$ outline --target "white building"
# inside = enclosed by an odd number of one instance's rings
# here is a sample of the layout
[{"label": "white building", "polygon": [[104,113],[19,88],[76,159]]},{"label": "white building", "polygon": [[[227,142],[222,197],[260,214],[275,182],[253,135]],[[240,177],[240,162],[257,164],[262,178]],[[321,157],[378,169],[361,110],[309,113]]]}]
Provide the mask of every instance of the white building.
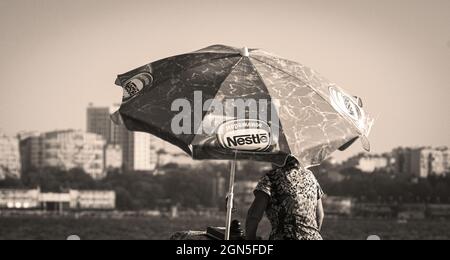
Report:
[{"label": "white building", "polygon": [[123,150],[123,163],[126,169],[132,171],[138,171],[155,173],[156,168],[173,163],[182,166],[187,165],[194,166],[202,162],[199,161],[195,161],[183,151],[179,148],[169,143],[164,141],[157,137],[147,133],[139,132],[131,132],[127,130],[121,125],[121,129],[116,130],[118,141],[114,143],[120,143]]},{"label": "white building", "polygon": [[123,153],[122,149],[120,145],[114,145],[110,144],[105,147],[105,153],[104,151],[105,160],[104,158],[105,167],[104,165],[105,170],[110,170],[121,169],[123,164]]},{"label": "white building", "polygon": [[363,172],[368,173],[372,173],[377,170],[389,170],[394,163],[394,159],[389,156],[385,155],[372,155],[362,153],[350,158],[345,162],[343,164],[343,168],[354,168],[358,169]]},{"label": "white building", "polygon": [[102,191],[88,190],[84,191],[78,190],[70,190],[64,193],[43,193],[38,189],[29,190],[9,189],[0,189],[0,209],[40,209],[54,211],[62,211],[67,209],[76,210],[111,210],[116,208],[116,195],[114,191]]},{"label": "white building", "polygon": [[25,209],[38,208],[40,204],[39,205],[39,200],[40,192],[38,189],[34,190],[28,190],[6,189],[0,189],[0,208],[7,209]]},{"label": "white building", "polygon": [[70,208],[75,209],[101,209],[106,210],[111,209],[115,209],[116,195],[114,191],[103,191],[87,190],[83,191],[77,190],[70,190],[71,204]]},{"label": "white building", "polygon": [[65,131],[55,131],[31,137],[21,141],[21,151],[23,155],[23,163],[27,169],[33,168],[54,167],[64,170],[68,170],[76,168],[81,168],[94,179],[100,179],[105,177],[104,162],[104,153],[105,141],[103,137],[99,135],[75,130],[67,130]]},{"label": "white building", "polygon": [[448,148],[444,147],[440,148],[432,148],[429,147],[425,148],[421,148],[413,149],[411,153],[411,173],[414,177],[425,178],[429,176],[442,176],[446,175],[449,171],[449,153]]},{"label": "white building", "polygon": [[374,156],[372,157],[365,157],[361,158],[357,167],[359,169],[364,172],[374,172],[375,170],[379,170],[388,168],[390,164],[389,160],[391,159],[383,156]]},{"label": "white building", "polygon": [[48,133],[43,136],[43,159],[42,163],[44,167],[59,167],[66,170],[77,168],[81,168],[94,179],[100,179],[105,177],[104,164],[104,151],[105,141],[102,136],[95,134],[78,131],[68,130],[70,131],[59,131]]},{"label": "white building", "polygon": [[[108,165],[114,168],[124,168],[125,170],[132,171],[153,172],[157,165],[157,146],[153,143],[156,139],[156,138],[146,133],[134,132],[129,131],[122,125],[117,125],[110,119],[110,115],[119,109],[120,105],[114,105],[110,108],[106,107],[95,107],[90,105],[87,110],[87,128],[89,132],[98,133],[108,137],[106,141],[110,145],[120,146],[122,153],[121,166],[117,167],[119,165]],[[118,156],[110,149],[108,156]],[[110,164],[111,160],[108,160],[108,164]],[[107,165],[106,168],[110,168]]]},{"label": "white building", "polygon": [[20,152],[19,147],[19,142],[18,138],[6,136],[5,134],[0,133],[0,179],[4,179],[7,176],[15,178],[20,178],[21,170]]},{"label": "white building", "polygon": [[152,147],[152,141],[156,138],[147,133],[135,132],[133,138],[132,151],[131,151],[133,159],[132,164],[133,162],[133,170],[138,171],[150,171],[156,169],[157,160],[157,156],[156,152]]}]

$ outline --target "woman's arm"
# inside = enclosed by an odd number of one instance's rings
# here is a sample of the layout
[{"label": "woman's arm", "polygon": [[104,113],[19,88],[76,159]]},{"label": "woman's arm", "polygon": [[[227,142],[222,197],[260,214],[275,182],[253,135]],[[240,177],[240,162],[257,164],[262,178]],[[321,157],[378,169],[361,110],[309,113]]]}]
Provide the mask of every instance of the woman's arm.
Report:
[{"label": "woman's arm", "polygon": [[323,222],[324,216],[324,211],[322,201],[322,199],[319,199],[317,202],[317,211],[316,213],[317,223],[319,231],[321,230]]},{"label": "woman's arm", "polygon": [[269,201],[269,196],[266,194],[260,191],[256,191],[255,194],[255,199],[248,211],[246,222],[246,236],[247,240],[256,240],[256,238],[258,226],[264,215],[264,213],[268,205]]}]

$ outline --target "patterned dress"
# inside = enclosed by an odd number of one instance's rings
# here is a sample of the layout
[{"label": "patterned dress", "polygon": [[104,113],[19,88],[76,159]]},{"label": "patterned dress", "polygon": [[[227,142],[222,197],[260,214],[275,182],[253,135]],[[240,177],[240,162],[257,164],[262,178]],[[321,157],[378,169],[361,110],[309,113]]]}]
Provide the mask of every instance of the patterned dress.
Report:
[{"label": "patterned dress", "polygon": [[271,223],[272,231],[269,240],[322,240],[318,227],[318,224],[316,219],[317,201],[323,196],[323,192],[315,177],[311,171],[294,166],[274,170],[266,174],[260,181],[255,189],[255,193],[259,191],[269,195],[270,199],[269,204],[266,210],[266,215]]}]

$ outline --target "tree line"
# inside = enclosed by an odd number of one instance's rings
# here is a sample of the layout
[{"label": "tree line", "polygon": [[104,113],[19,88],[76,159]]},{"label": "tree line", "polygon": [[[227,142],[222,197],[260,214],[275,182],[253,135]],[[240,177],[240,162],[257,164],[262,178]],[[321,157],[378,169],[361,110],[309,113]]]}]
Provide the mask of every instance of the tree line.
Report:
[{"label": "tree line", "polygon": [[[106,178],[96,181],[80,169],[65,171],[54,168],[36,169],[23,173],[21,179],[7,179],[0,181],[0,188],[14,188],[33,189],[39,187],[42,192],[63,192],[69,189],[90,190],[114,190],[116,194],[116,205],[119,210],[130,210],[153,209],[174,205],[178,205],[184,208],[213,207],[223,208],[228,182],[229,166],[206,163],[200,168],[180,167],[175,164],[168,165],[158,170],[161,174],[154,175],[140,172],[123,172],[115,171],[109,172]],[[330,196],[342,196],[370,202],[394,201],[401,202],[411,202],[450,203],[450,177],[433,177],[425,179],[413,179],[393,173],[377,172],[371,174],[363,173],[355,169],[346,169],[338,172],[329,165],[325,164],[313,170],[325,193]],[[236,181],[258,181],[267,170],[267,165],[253,162],[242,162],[236,176]],[[222,185],[221,194],[217,194],[219,190],[217,185]]]}]

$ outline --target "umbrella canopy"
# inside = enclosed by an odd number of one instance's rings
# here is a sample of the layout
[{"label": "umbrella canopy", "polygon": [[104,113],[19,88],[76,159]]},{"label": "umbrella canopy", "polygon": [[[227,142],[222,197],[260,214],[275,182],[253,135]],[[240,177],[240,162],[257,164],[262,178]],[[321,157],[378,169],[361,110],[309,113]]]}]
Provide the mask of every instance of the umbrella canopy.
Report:
[{"label": "umbrella canopy", "polygon": [[195,159],[239,159],[265,161],[283,165],[288,155],[294,155],[305,168],[319,164],[337,149],[343,149],[357,139],[362,138],[364,149],[369,150],[367,138],[373,121],[363,109],[361,100],[349,94],[341,88],[322,77],[311,69],[300,64],[257,49],[237,48],[220,45],[215,45],[194,52],[171,57],[154,62],[118,76],[116,84],[123,87],[124,93],[121,107],[116,114],[129,130],[147,132],[179,147]]}]

